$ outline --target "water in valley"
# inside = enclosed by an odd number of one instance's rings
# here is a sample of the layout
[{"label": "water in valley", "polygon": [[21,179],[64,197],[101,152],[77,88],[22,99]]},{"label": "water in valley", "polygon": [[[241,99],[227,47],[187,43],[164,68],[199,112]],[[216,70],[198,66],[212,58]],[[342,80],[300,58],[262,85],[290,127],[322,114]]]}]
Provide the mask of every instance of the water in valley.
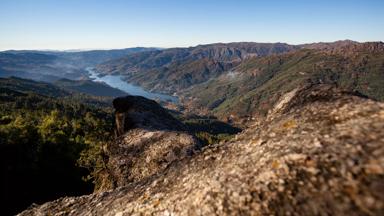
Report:
[{"label": "water in valley", "polygon": [[123,77],[119,75],[108,75],[99,77],[97,73],[91,68],[86,68],[89,73],[89,79],[90,77],[93,81],[102,82],[103,82],[110,86],[121,90],[131,95],[136,95],[145,97],[151,99],[155,100],[158,99],[162,101],[170,101],[176,103],[178,102],[178,98],[174,96],[166,95],[167,94],[154,93],[147,91],[142,88],[141,87],[130,84],[123,80]]}]

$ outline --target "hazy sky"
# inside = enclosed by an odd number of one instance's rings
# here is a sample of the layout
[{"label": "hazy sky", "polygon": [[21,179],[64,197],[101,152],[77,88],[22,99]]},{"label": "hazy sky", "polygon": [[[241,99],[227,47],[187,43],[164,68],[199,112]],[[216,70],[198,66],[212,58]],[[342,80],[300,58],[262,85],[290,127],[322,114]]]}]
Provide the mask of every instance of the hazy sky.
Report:
[{"label": "hazy sky", "polygon": [[178,46],[189,46],[217,42],[247,41],[264,42],[285,42],[294,44],[323,41],[332,41],[344,39],[350,39],[360,41],[384,41],[384,0],[270,0],[266,1],[248,0],[102,0],[0,0],[0,50],[13,49],[63,49],[120,48],[138,46],[173,47]]}]

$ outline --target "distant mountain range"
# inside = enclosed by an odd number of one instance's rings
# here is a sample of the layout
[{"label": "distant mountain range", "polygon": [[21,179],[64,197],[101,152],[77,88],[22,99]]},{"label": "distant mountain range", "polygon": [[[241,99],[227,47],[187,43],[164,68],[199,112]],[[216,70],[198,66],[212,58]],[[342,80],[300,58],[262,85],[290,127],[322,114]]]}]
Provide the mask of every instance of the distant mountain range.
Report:
[{"label": "distant mountain range", "polygon": [[279,98],[283,94],[290,91],[299,86],[322,84],[330,84],[347,91],[352,91],[376,100],[384,101],[384,42],[360,43],[346,43],[322,44],[305,45],[300,49],[293,52],[256,58],[250,58],[218,77],[198,85],[194,85],[188,89],[183,90],[180,94],[184,96],[184,102],[195,109],[204,109],[208,111],[212,111],[215,115],[227,118],[229,116],[240,118],[247,116],[263,116]]},{"label": "distant mountain range", "polygon": [[225,118],[231,116],[242,119],[247,116],[263,115],[278,98],[298,85],[308,85],[322,83],[332,84],[350,91],[355,91],[377,100],[384,100],[384,44],[380,42],[371,42],[363,43],[347,40],[328,43],[317,43],[297,45],[291,45],[283,43],[255,43],[251,42],[229,43],[218,43],[185,48],[158,49],[154,48],[133,48],[118,50],[103,50],[72,52],[38,51],[12,51],[0,52],[0,77],[16,76],[52,82],[63,88],[100,96],[120,96],[122,92],[102,84],[89,81],[70,81],[89,77],[84,68],[93,66],[100,75],[122,75],[127,82],[137,85],[151,91],[179,95],[186,108],[194,111],[198,110],[204,114],[209,113]]},{"label": "distant mountain range", "polygon": [[128,81],[142,86],[153,91],[159,91],[169,93],[173,93],[182,89],[204,82],[221,74],[240,64],[243,60],[254,57],[259,57],[287,52],[297,50],[298,47],[282,43],[231,43],[227,44],[219,43],[217,44],[212,44],[186,48],[174,48],[147,52],[133,53],[122,58],[109,61],[99,65],[96,67],[97,71],[103,74],[117,74],[124,75]]},{"label": "distant mountain range", "polygon": [[261,43],[245,43],[213,44],[187,48],[180,48],[134,53],[128,55],[122,58],[109,61],[98,65],[97,70],[103,74],[117,74],[125,76],[127,82],[132,82],[149,90],[170,93],[175,93],[181,96],[185,105],[195,111],[209,112],[222,117],[234,116],[239,117],[258,115],[263,115],[282,94],[291,90],[298,85],[308,85],[320,83],[327,83],[335,85],[350,91],[355,91],[377,100],[384,100],[384,44],[380,42],[373,42],[361,43],[348,40],[329,43],[318,43],[298,45],[291,45],[280,43],[265,44]]},{"label": "distant mountain range", "polygon": [[115,50],[97,50],[89,51],[71,52],[49,51],[27,50],[16,51],[12,50],[0,52],[0,77],[16,76],[36,80],[52,82],[61,78],[78,79],[82,77],[86,77],[87,73],[84,68],[93,66],[99,63],[124,56],[131,53],[138,52],[156,50],[156,48],[147,48],[137,47],[135,48],[131,48]]}]

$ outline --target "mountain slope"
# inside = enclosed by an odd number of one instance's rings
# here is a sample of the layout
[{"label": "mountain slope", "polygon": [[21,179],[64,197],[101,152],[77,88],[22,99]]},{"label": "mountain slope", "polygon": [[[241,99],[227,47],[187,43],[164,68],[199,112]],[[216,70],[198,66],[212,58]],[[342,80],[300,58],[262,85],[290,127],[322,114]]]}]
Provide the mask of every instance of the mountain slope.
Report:
[{"label": "mountain slope", "polygon": [[[186,48],[174,48],[149,52],[144,52],[128,55],[122,58],[103,63],[97,66],[97,71],[102,74],[119,74],[124,76],[128,82],[132,82],[149,90],[170,93],[174,93],[197,84],[202,83],[219,76],[224,72],[229,71],[242,62],[247,59],[252,58],[269,56],[289,52],[293,52],[302,49],[312,49],[326,51],[330,54],[335,51],[339,52],[343,50],[349,52],[364,45],[357,42],[348,40],[327,43],[317,43],[298,45],[292,45],[281,43],[254,43],[250,42],[230,43],[226,44],[222,43],[203,45]],[[347,47],[351,51],[345,50]]]},{"label": "mountain slope", "polygon": [[96,82],[89,80],[77,80],[77,81],[66,79],[62,79],[55,81],[53,84],[67,90],[84,93],[91,95],[98,96],[102,96],[115,97],[127,95],[128,94],[118,89],[111,87],[104,83]]},{"label": "mountain slope", "polygon": [[[178,159],[158,173],[110,191],[79,197],[66,197],[38,206],[34,206],[19,215],[65,214],[70,215],[239,215],[382,215],[384,211],[383,183],[384,169],[383,163],[384,157],[383,150],[384,104],[343,92],[328,85],[316,85],[311,87],[300,87],[280,97],[273,110],[265,120],[254,122],[254,126],[250,127],[231,141],[208,147],[187,158]],[[147,142],[137,142],[134,148],[143,149]],[[140,163],[141,169],[146,170],[146,163]],[[142,136],[149,137],[151,130]],[[165,161],[168,154],[162,154]],[[150,155],[152,151],[142,153]],[[120,147],[125,147],[123,142]]]},{"label": "mountain slope", "polygon": [[382,101],[384,100],[384,43],[364,43],[356,45],[356,44],[323,50],[313,49],[303,49],[285,54],[248,59],[244,61],[237,67],[217,78],[185,90],[180,94],[184,96],[184,103],[193,108],[193,110],[202,109],[206,112],[211,111],[215,114],[223,118],[227,117],[231,115],[235,118],[241,118],[249,116],[264,116],[278,98],[283,94],[292,90],[298,86],[323,83],[332,84],[346,90],[359,92],[371,98]]},{"label": "mountain slope", "polygon": [[150,90],[171,93],[177,92],[178,90],[186,88],[192,85],[204,82],[211,78],[217,77],[223,72],[230,69],[239,64],[242,60],[256,56],[263,56],[287,52],[297,49],[295,46],[281,43],[270,44],[266,43],[247,43],[212,44],[186,48],[174,48],[149,52],[135,53],[120,59],[114,60],[101,64],[96,67],[97,71],[102,74],[117,74],[124,75],[128,82],[132,82]]},{"label": "mountain slope", "polygon": [[[24,95],[36,95],[55,99],[59,98],[63,102],[70,103],[76,100],[76,103],[83,104],[87,106],[106,108],[111,108],[112,97],[95,96],[91,94],[86,94],[79,91],[67,90],[65,89],[50,83],[42,82],[15,77],[11,77],[9,78],[0,78],[0,89],[5,92],[18,92]],[[7,97],[8,100],[12,100],[12,97]]]},{"label": "mountain slope", "polygon": [[65,90],[54,85],[48,83],[31,80],[15,77],[12,77],[8,78],[0,78],[0,87],[4,89],[8,89],[25,93],[31,93],[48,96],[49,97],[60,97],[69,96],[70,94],[69,92]]}]

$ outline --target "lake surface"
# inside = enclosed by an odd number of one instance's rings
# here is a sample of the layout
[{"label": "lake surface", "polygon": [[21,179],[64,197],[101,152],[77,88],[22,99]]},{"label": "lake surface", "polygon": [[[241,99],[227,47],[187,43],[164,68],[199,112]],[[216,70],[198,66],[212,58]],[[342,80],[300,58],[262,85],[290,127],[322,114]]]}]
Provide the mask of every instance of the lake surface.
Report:
[{"label": "lake surface", "polygon": [[112,87],[116,88],[125,92],[131,95],[143,96],[144,97],[155,100],[158,99],[162,101],[170,101],[175,103],[179,102],[177,97],[164,94],[156,93],[149,92],[138,86],[133,85],[128,83],[122,79],[123,77],[119,75],[108,75],[100,77],[98,75],[92,68],[86,68],[89,73],[89,78],[93,80],[94,81],[103,82]]}]

